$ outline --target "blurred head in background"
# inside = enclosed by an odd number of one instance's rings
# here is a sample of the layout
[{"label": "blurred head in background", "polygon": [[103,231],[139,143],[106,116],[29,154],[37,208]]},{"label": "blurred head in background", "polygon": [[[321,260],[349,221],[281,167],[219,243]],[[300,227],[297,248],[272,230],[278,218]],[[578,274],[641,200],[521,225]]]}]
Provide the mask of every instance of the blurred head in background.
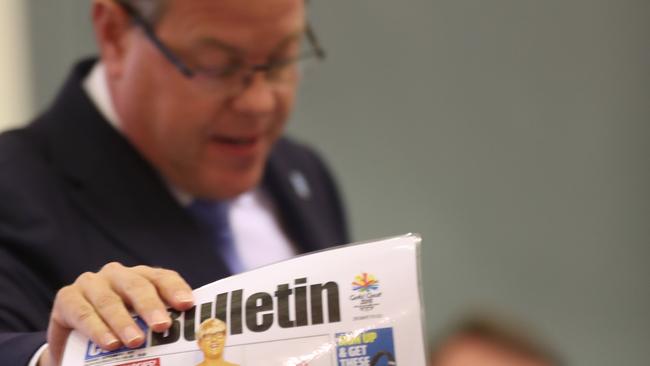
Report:
[{"label": "blurred head in background", "polygon": [[460,322],[447,333],[432,351],[430,366],[560,366],[561,363],[557,357],[519,325],[509,320],[508,321],[489,315],[474,315]]},{"label": "blurred head in background", "polygon": [[260,181],[270,149],[281,134],[294,104],[295,94],[299,76],[297,62],[304,54],[301,46],[306,27],[304,0],[298,0],[121,0],[93,0],[93,24],[112,99],[123,132],[136,148],[162,175],[175,188],[198,197],[219,199],[232,197],[251,189]]}]

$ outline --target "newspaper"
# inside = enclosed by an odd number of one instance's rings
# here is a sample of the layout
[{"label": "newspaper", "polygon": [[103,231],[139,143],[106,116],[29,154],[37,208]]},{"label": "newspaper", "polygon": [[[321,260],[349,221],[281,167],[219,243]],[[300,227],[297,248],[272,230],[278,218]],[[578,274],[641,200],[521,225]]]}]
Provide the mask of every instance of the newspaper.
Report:
[{"label": "newspaper", "polygon": [[74,331],[68,341],[63,359],[63,366],[192,366],[196,365],[255,366],[333,366],[425,366],[423,320],[418,259],[421,239],[416,233],[370,242],[349,245],[298,257],[220,280],[194,290],[196,307],[184,312],[169,311],[174,323],[166,333],[152,333],[139,317],[133,317],[147,335],[146,343],[136,349],[122,348],[109,353]]}]

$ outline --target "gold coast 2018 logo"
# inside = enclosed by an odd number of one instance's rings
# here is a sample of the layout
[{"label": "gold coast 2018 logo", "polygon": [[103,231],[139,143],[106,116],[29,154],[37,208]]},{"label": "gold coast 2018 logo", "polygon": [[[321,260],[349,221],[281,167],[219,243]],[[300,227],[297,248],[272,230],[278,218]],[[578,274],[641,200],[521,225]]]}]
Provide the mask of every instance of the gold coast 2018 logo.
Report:
[{"label": "gold coast 2018 logo", "polygon": [[372,311],[375,307],[379,305],[378,299],[382,296],[379,280],[373,275],[368,273],[363,273],[356,276],[352,284],[352,288],[354,293],[350,296],[350,300],[358,302],[354,307],[364,311]]}]

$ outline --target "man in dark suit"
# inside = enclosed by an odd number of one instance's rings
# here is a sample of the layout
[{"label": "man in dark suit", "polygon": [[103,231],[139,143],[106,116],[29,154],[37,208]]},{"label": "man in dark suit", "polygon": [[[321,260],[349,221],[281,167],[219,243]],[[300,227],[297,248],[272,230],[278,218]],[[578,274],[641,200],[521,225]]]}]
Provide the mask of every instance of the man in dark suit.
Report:
[{"label": "man in dark suit", "polygon": [[294,101],[301,59],[322,56],[322,51],[306,21],[303,0],[193,0],[94,0],[92,16],[101,59],[79,64],[50,109],[25,128],[0,135],[0,357],[2,365],[58,365],[67,335],[75,328],[106,349],[139,346],[145,338],[128,313],[132,308],[155,331],[163,331],[171,325],[165,303],[181,311],[192,306],[191,288],[264,263],[348,241],[343,213],[335,185],[324,165],[311,150],[280,136]]}]

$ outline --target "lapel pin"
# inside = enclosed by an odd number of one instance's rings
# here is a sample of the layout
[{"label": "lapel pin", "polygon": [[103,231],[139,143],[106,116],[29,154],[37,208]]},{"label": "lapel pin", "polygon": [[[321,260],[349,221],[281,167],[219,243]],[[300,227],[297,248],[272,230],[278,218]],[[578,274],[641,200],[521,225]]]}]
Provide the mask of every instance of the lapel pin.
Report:
[{"label": "lapel pin", "polygon": [[305,200],[309,199],[311,195],[311,191],[306,179],[303,174],[295,170],[290,173],[289,178],[295,192],[299,197]]}]

